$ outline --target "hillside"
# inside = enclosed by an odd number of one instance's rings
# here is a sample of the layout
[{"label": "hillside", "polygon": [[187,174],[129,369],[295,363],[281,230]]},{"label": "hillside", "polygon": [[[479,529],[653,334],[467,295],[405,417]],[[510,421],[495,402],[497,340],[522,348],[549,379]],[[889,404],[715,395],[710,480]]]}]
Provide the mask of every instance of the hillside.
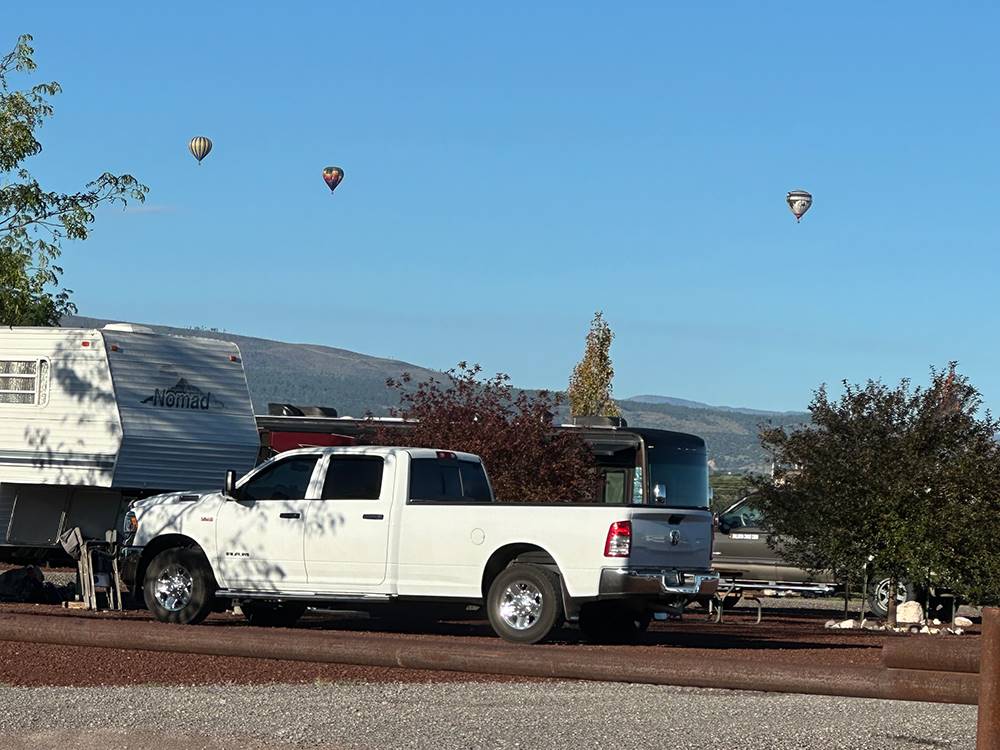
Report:
[{"label": "hillside", "polygon": [[[370,356],[347,350],[310,344],[296,344],[203,329],[191,329],[145,324],[159,332],[222,339],[235,342],[240,348],[255,409],[259,413],[265,413],[269,402],[332,406],[342,415],[361,416],[366,414],[385,415],[397,402],[393,393],[386,388],[385,381],[408,370],[418,381],[440,373],[407,362]],[[716,469],[738,471],[767,469],[769,463],[757,441],[757,426],[768,419],[777,424],[798,424],[808,419],[806,414],[761,412],[703,405],[694,401],[680,406],[672,397],[638,397],[661,400],[656,404],[633,399],[617,402],[629,425],[668,429],[698,434],[706,439]],[[102,327],[108,320],[75,316],[63,321],[66,326]]]}]

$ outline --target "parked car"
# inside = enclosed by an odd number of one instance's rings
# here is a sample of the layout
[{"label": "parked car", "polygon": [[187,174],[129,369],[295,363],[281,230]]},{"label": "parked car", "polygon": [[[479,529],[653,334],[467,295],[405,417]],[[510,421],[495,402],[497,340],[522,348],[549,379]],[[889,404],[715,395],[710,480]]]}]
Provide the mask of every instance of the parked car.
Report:
[{"label": "parked car", "polygon": [[[743,498],[718,516],[714,540],[713,568],[721,577],[720,589],[762,590],[793,591],[809,595],[827,595],[842,592],[843,588],[833,577],[830,571],[812,571],[789,564],[780,554],[780,545],[772,544],[772,539],[765,527],[763,515],[751,496]],[[908,582],[898,582],[896,593],[897,601],[916,600],[926,605],[942,619],[950,616],[954,598],[947,589],[934,583],[921,585]],[[878,575],[878,571],[870,571],[868,598],[872,612],[879,617],[886,617],[891,583],[888,577]]]},{"label": "parked car", "polygon": [[751,497],[745,497],[718,516],[713,547],[713,569],[720,574],[723,589],[735,584],[740,589],[771,589],[821,595],[832,595],[839,587],[828,571],[811,571],[791,565],[781,558],[769,543],[771,538],[763,524],[763,515]]},{"label": "parked car", "polygon": [[[124,576],[133,591],[140,591],[153,616],[164,622],[198,623],[221,604],[238,603],[252,623],[291,625],[308,606],[370,608],[385,604],[409,607],[436,601],[483,607],[495,632],[507,640],[531,644],[545,638],[563,619],[576,621],[593,637],[625,637],[645,626],[654,612],[680,608],[691,598],[713,594],[719,578],[709,567],[713,520],[706,490],[684,493],[680,484],[663,505],[638,505],[495,502],[485,469],[476,455],[431,449],[371,447],[327,447],[288,451],[266,462],[238,481],[230,471],[222,491],[174,493],[137,501],[125,518]],[[663,465],[661,482],[669,482],[669,466]]]}]

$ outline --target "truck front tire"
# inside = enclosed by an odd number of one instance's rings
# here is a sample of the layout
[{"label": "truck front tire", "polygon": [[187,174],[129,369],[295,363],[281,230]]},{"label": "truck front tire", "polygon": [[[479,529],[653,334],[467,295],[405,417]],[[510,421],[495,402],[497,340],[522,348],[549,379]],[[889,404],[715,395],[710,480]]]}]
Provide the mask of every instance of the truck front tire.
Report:
[{"label": "truck front tire", "polygon": [[541,641],[561,622],[563,615],[561,588],[558,576],[544,567],[531,564],[514,564],[500,572],[490,586],[487,597],[487,612],[491,626],[498,635],[505,640],[517,643],[532,644]]},{"label": "truck front tire", "polygon": [[180,624],[197,624],[204,620],[212,610],[215,588],[214,578],[207,561],[200,550],[189,548],[169,548],[157,554],[146,569],[143,585],[144,600],[149,610],[158,621]]}]

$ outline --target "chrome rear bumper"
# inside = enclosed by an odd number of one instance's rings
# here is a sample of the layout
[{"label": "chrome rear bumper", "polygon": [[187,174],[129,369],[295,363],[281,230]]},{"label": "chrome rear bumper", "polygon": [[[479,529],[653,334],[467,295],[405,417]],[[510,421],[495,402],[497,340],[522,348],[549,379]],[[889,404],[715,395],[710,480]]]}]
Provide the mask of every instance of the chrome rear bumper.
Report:
[{"label": "chrome rear bumper", "polygon": [[719,587],[719,577],[717,573],[709,571],[687,571],[620,568],[622,569],[602,569],[599,591],[600,596],[681,596],[696,597],[713,595]]}]

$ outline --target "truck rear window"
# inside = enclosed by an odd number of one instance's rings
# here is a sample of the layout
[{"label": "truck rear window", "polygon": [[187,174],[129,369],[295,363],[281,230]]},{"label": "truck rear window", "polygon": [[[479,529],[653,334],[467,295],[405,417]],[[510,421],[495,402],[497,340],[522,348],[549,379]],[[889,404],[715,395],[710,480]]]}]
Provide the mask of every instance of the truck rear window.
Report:
[{"label": "truck rear window", "polygon": [[419,458],[411,460],[409,498],[411,502],[492,502],[492,497],[483,467],[480,463],[453,459]]}]

